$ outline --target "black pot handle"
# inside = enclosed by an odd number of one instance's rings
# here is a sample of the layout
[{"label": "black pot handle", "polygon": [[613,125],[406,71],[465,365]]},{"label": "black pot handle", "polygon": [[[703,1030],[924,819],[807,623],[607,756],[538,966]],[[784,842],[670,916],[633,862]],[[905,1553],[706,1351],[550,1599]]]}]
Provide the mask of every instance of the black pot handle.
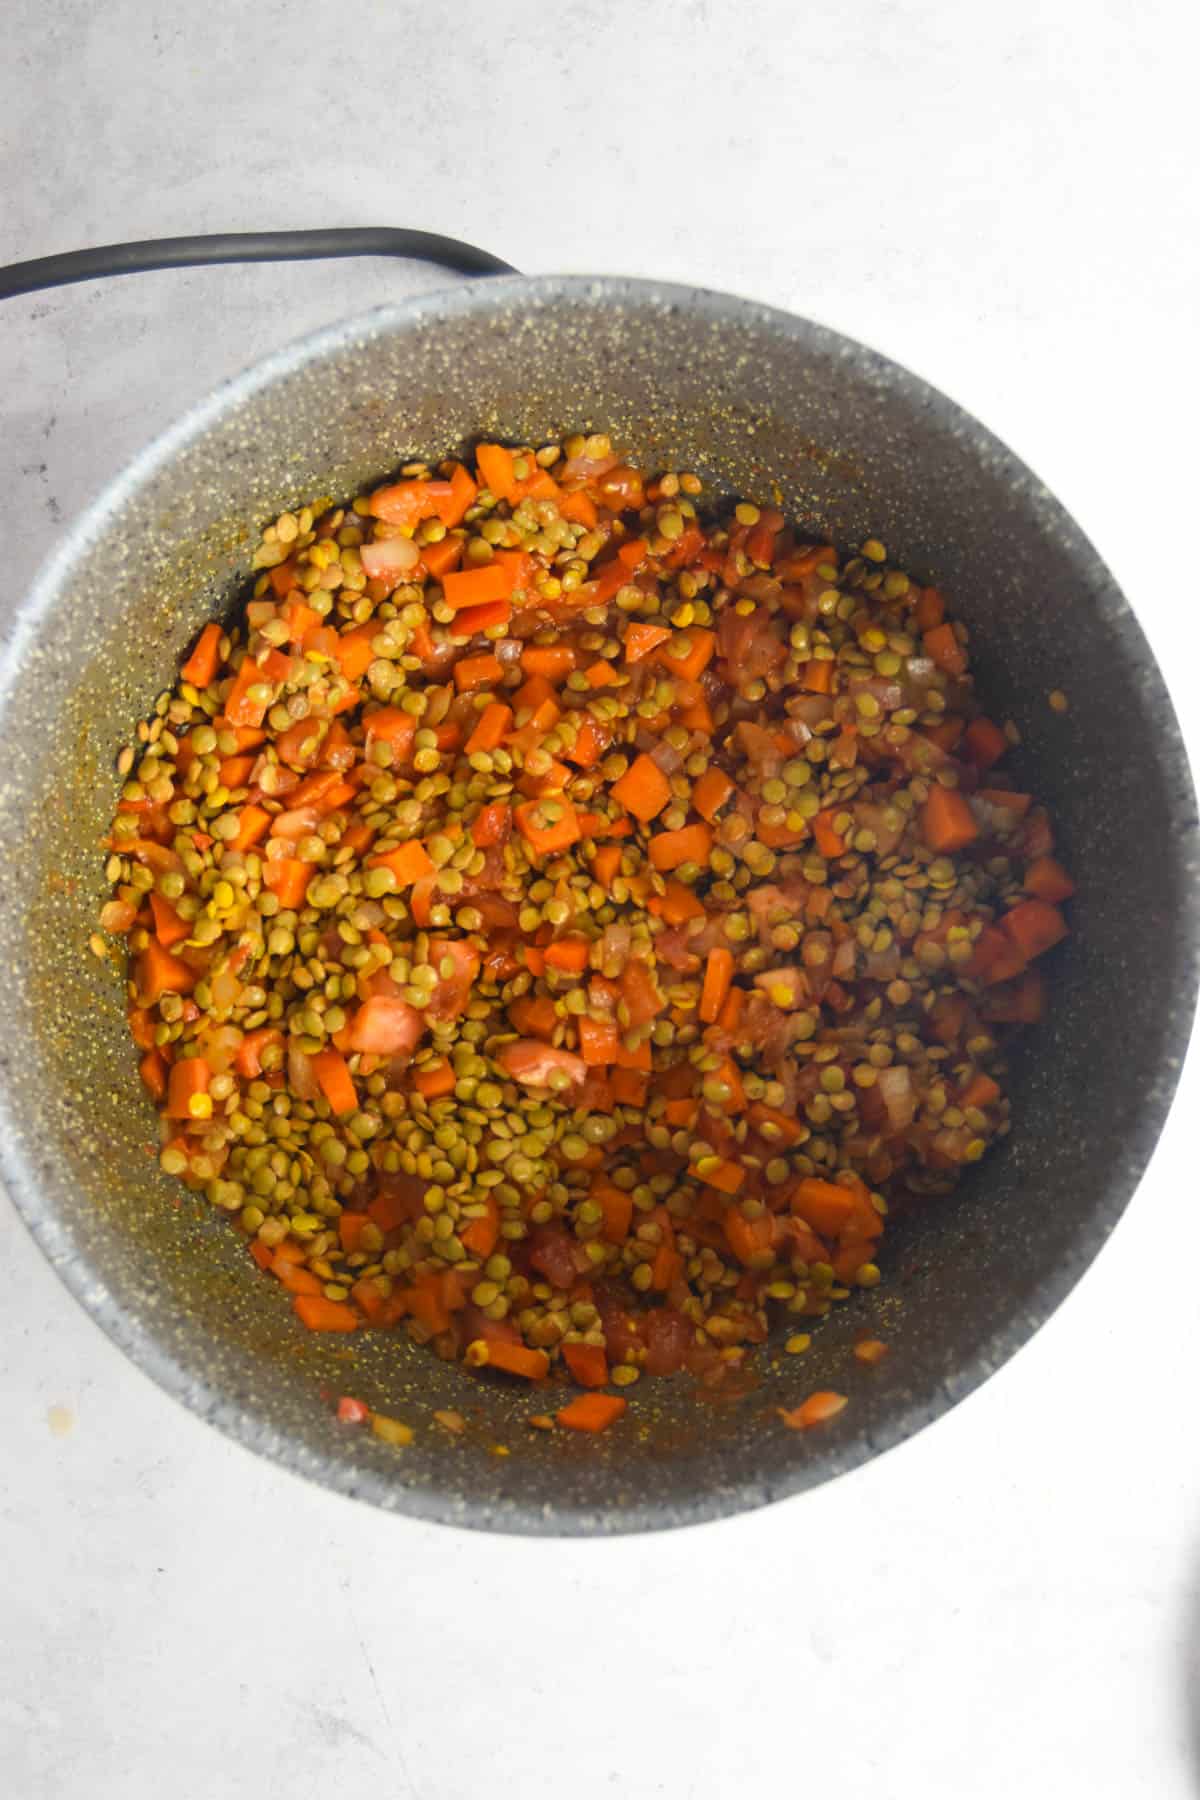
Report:
[{"label": "black pot handle", "polygon": [[399,256],[430,262],[469,276],[518,273],[513,267],[487,252],[462,240],[408,228],[356,227],[298,231],[229,233],[157,239],[97,247],[24,261],[0,268],[0,300],[48,288],[118,275],[208,264],[304,260],[369,256]]}]

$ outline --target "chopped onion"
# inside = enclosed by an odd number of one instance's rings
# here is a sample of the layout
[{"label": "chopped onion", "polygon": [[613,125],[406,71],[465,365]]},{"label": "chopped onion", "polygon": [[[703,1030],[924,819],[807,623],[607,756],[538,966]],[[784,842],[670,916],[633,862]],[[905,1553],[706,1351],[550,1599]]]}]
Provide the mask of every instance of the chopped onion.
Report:
[{"label": "chopped onion", "polygon": [[834,953],[832,965],[832,973],[835,979],[841,980],[853,975],[856,962],[856,947],[853,938],[846,938],[839,943]]},{"label": "chopped onion", "polygon": [[650,753],[651,758],[665,775],[670,776],[683,766],[685,759],[685,753],[678,751],[662,737],[656,739]]},{"label": "chopped onion", "polygon": [[278,814],[272,823],[271,836],[287,840],[297,840],[314,832],[321,818],[321,811],[314,805],[300,807]]},{"label": "chopped onion", "polygon": [[117,935],[127,932],[133,924],[137,916],[137,907],[129,902],[117,899],[107,902],[102,909],[99,922],[102,930],[107,933]]},{"label": "chopped onion", "polygon": [[614,454],[599,458],[590,457],[583,455],[571,458],[565,463],[562,472],[562,479],[567,482],[577,481],[586,483],[618,466],[620,459]]},{"label": "chopped onion", "polygon": [[358,549],[362,565],[369,578],[384,578],[397,577],[414,569],[420,561],[419,547],[409,538],[399,537],[365,543]]},{"label": "chopped onion", "polygon": [[904,1130],[912,1121],[916,1108],[909,1068],[903,1065],[893,1065],[879,1071],[877,1085],[887,1110],[890,1123],[895,1131]]},{"label": "chopped onion", "polygon": [[494,642],[491,647],[492,652],[503,667],[507,668],[513,666],[519,661],[524,645],[522,640],[510,637]]},{"label": "chopped onion", "polygon": [[298,1047],[293,1037],[288,1043],[287,1058],[288,1086],[297,1098],[308,1100],[315,1099],[320,1091],[312,1069],[310,1057]]}]

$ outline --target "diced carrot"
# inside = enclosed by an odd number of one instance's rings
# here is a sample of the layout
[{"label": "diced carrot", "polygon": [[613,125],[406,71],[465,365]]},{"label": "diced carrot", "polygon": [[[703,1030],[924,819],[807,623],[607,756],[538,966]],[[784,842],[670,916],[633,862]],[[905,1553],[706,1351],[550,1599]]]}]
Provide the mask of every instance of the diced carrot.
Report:
[{"label": "diced carrot", "polygon": [[250,1241],[248,1248],[251,1256],[260,1270],[266,1270],[270,1268],[273,1260],[274,1252],[270,1246],[258,1240]]},{"label": "diced carrot", "polygon": [[920,590],[914,611],[914,621],[917,631],[923,634],[941,624],[945,613],[943,596],[935,587],[926,587]]},{"label": "diced carrot", "polygon": [[579,840],[580,833],[575,809],[564,796],[557,796],[558,817],[550,818],[543,810],[543,802],[539,800],[530,801],[513,809],[518,829],[535,855],[544,856],[566,848]]},{"label": "diced carrot", "polygon": [[620,868],[622,852],[620,844],[607,844],[597,848],[593,859],[592,868],[596,881],[606,888],[610,886]]},{"label": "diced carrot", "polygon": [[377,489],[370,495],[368,503],[370,516],[392,525],[413,529],[426,519],[440,515],[440,509],[448,504],[451,490],[449,482],[415,479],[407,479]]},{"label": "diced carrot", "polygon": [[277,1253],[271,1265],[271,1271],[288,1291],[294,1294],[317,1296],[323,1293],[322,1283],[314,1273],[292,1259],[281,1259]]},{"label": "diced carrot", "polygon": [[[441,483],[437,484],[439,491],[437,497],[437,516],[449,531],[460,525],[470,507],[474,504],[478,491],[477,485],[466,468],[460,462],[453,465],[449,481],[449,495],[441,494]],[[423,558],[426,549],[434,546],[423,547]]]},{"label": "diced carrot", "polygon": [[947,854],[963,849],[980,835],[980,828],[966,798],[957,790],[934,784],[920,813],[920,829],[926,844],[940,854]]},{"label": "diced carrot", "polygon": [[577,1021],[579,1051],[585,1063],[592,1067],[606,1066],[615,1062],[620,1048],[620,1036],[616,1023],[611,1020],[599,1020],[583,1015]]},{"label": "diced carrot", "polygon": [[657,1248],[651,1263],[651,1291],[666,1293],[681,1276],[683,1271],[683,1258],[673,1244],[663,1243]]},{"label": "diced carrot", "polygon": [[202,690],[208,687],[214,679],[220,664],[220,652],[221,626],[216,623],[209,623],[203,629],[191,653],[180,669],[181,679]]},{"label": "diced carrot", "polygon": [[[674,879],[667,881],[664,893],[658,903],[659,914],[669,926],[682,925],[692,918],[704,918],[705,912],[702,903],[692,890]],[[651,910],[655,910],[653,898],[646,903]]]},{"label": "diced carrot", "polygon": [[639,755],[624,775],[614,783],[610,791],[613,798],[645,824],[651,821],[669,804],[671,797],[670,782],[658,765],[648,754]]},{"label": "diced carrot", "polygon": [[699,1019],[708,1025],[716,1022],[731,985],[734,968],[734,956],[728,948],[718,945],[710,951],[706,963],[699,1004]]},{"label": "diced carrot", "polygon": [[509,706],[493,701],[484,708],[464,746],[467,753],[488,752],[499,748],[508,732],[513,720],[512,710]]},{"label": "diced carrot", "polygon": [[549,1371],[549,1359],[545,1350],[528,1348],[524,1344],[506,1342],[500,1338],[488,1342],[488,1366],[531,1381],[543,1380]]},{"label": "diced carrot", "polygon": [[341,672],[349,682],[358,682],[376,658],[372,646],[374,638],[378,635],[378,627],[373,621],[367,624],[338,634],[335,652]]},{"label": "diced carrot", "polygon": [[446,604],[456,611],[508,599],[512,591],[512,585],[508,570],[494,561],[475,568],[447,573],[443,578],[442,586]]},{"label": "diced carrot", "polygon": [[963,735],[963,741],[968,755],[973,764],[982,771],[987,771],[1007,754],[1010,747],[1003,731],[990,719],[980,716],[970,722]]},{"label": "diced carrot", "polygon": [[609,1379],[607,1358],[603,1347],[577,1342],[564,1342],[561,1347],[563,1359],[571,1376],[582,1388],[595,1388],[603,1386]]},{"label": "diced carrot", "polygon": [[1021,902],[1003,918],[1000,924],[1026,961],[1031,961],[1051,948],[1068,935],[1068,927],[1057,907],[1043,900],[1035,898]]},{"label": "diced carrot", "polygon": [[457,613],[450,629],[455,637],[468,637],[507,625],[512,613],[511,600],[506,598],[461,608]]},{"label": "diced carrot", "polygon": [[327,1299],[324,1295],[298,1294],[293,1297],[293,1309],[308,1329],[321,1332],[351,1332],[357,1329],[361,1322],[358,1312],[348,1304]]},{"label": "diced carrot", "polygon": [[688,1172],[706,1185],[728,1194],[736,1194],[745,1182],[745,1169],[727,1160],[718,1160],[715,1167],[703,1169],[694,1166]]},{"label": "diced carrot", "polygon": [[154,931],[159,944],[168,950],[191,935],[191,927],[180,916],[172,904],[156,891],[151,891],[150,904],[154,922]]},{"label": "diced carrot", "polygon": [[984,1073],[980,1072],[976,1074],[961,1092],[959,1104],[963,1107],[984,1108],[992,1104],[1001,1097],[1000,1085]]},{"label": "diced carrot", "polygon": [[471,1219],[459,1235],[464,1246],[473,1257],[484,1260],[491,1256],[499,1239],[500,1227],[500,1217],[498,1204],[490,1192],[484,1198],[484,1214]]},{"label": "diced carrot", "polygon": [[413,1076],[413,1087],[427,1099],[439,1098],[453,1093],[456,1085],[455,1074],[450,1064],[443,1061],[432,1067],[417,1071]]},{"label": "diced carrot", "polygon": [[784,1424],[792,1429],[805,1430],[831,1419],[841,1412],[848,1403],[847,1397],[828,1390],[819,1390],[813,1394],[798,1407],[794,1409],[776,1408]]},{"label": "diced carrot", "polygon": [[672,638],[672,631],[670,627],[633,621],[627,628],[624,640],[624,650],[626,661],[632,664],[642,660],[661,645],[666,643]]},{"label": "diced carrot", "polygon": [[1037,858],[1028,865],[1022,885],[1026,892],[1042,900],[1057,904],[1070,898],[1075,892],[1075,885],[1062,866],[1056,859],[1048,855]]},{"label": "diced carrot", "polygon": [[624,1243],[632,1224],[633,1210],[632,1193],[622,1189],[606,1179],[597,1177],[591,1188],[590,1199],[601,1208],[603,1216],[601,1236],[605,1242],[612,1244]]},{"label": "diced carrot", "polygon": [[503,678],[503,668],[494,654],[487,653],[476,657],[461,659],[454,665],[454,680],[459,693],[496,686]]},{"label": "diced carrot", "polygon": [[747,1219],[736,1205],[725,1214],[723,1229],[731,1250],[743,1265],[751,1267],[763,1264],[771,1257],[775,1229],[773,1216],[768,1212],[753,1220]]},{"label": "diced carrot", "polygon": [[829,808],[815,814],[811,822],[813,835],[820,854],[827,860],[832,860],[843,855],[848,847],[846,840],[835,827],[834,821],[837,816],[837,809]]},{"label": "diced carrot", "polygon": [[267,861],[263,865],[263,882],[278,898],[281,908],[295,910],[303,906],[308,885],[316,866],[297,858],[286,857]]},{"label": "diced carrot", "polygon": [[235,851],[245,851],[260,842],[270,828],[271,816],[265,809],[255,804],[248,804],[240,809],[238,816],[238,828],[235,836],[226,842],[229,848]]},{"label": "diced carrot", "polygon": [[951,624],[943,622],[924,632],[922,642],[927,655],[946,673],[956,677],[964,673],[967,666],[967,656]]},{"label": "diced carrot", "polygon": [[588,710],[582,716],[582,721],[572,744],[562,751],[567,760],[584,770],[592,769],[606,752],[612,738],[612,729],[595,718]]},{"label": "diced carrot", "polygon": [[358,1099],[354,1084],[344,1057],[336,1050],[324,1050],[312,1057],[312,1071],[333,1112],[340,1116],[356,1111],[358,1107]]},{"label": "diced carrot", "polygon": [[586,1393],[578,1396],[554,1415],[560,1425],[570,1429],[594,1433],[602,1431],[619,1419],[627,1409],[627,1402],[623,1397],[597,1393]]},{"label": "diced carrot", "polygon": [[428,576],[435,581],[441,581],[446,574],[459,566],[463,553],[465,540],[462,536],[451,534],[438,541],[421,545],[421,562]]},{"label": "diced carrot", "polygon": [[615,1067],[610,1074],[610,1083],[614,1101],[619,1104],[635,1107],[644,1107],[648,1095],[649,1085],[649,1077],[646,1073],[625,1067]]},{"label": "diced carrot", "polygon": [[651,838],[649,846],[650,862],[661,872],[670,872],[689,862],[705,865],[712,847],[712,830],[705,822],[686,826],[674,831],[660,833]]},{"label": "diced carrot", "polygon": [[524,675],[541,677],[552,683],[560,683],[578,666],[578,658],[574,648],[566,644],[545,645],[527,644],[521,652],[520,665]]},{"label": "diced carrot", "polygon": [[852,1191],[844,1185],[815,1178],[805,1178],[798,1182],[790,1195],[789,1204],[792,1214],[801,1219],[822,1237],[835,1238],[842,1230],[854,1212],[855,1197]]},{"label": "diced carrot", "polygon": [[717,813],[734,793],[734,784],[724,771],[711,764],[700,777],[693,788],[691,798],[692,807],[709,823],[713,823]]},{"label": "diced carrot", "polygon": [[168,1075],[166,1117],[193,1120],[210,1117],[213,1109],[208,1094],[211,1073],[208,1062],[200,1056],[180,1057],[172,1065]]},{"label": "diced carrot", "polygon": [[828,695],[832,693],[834,674],[834,662],[829,659],[811,659],[806,663],[804,671],[800,678],[800,685],[807,691],[821,695]]},{"label": "diced carrot", "polygon": [[144,1053],[139,1063],[139,1074],[144,1084],[156,1102],[161,1102],[167,1091],[167,1067],[162,1054],[157,1048],[151,1048]]},{"label": "diced carrot", "polygon": [[868,1337],[857,1340],[853,1352],[857,1360],[869,1366],[875,1366],[888,1354],[888,1346],[882,1339]]},{"label": "diced carrot", "polygon": [[545,961],[548,966],[567,972],[580,973],[588,967],[590,945],[588,939],[578,934],[570,934],[552,942],[545,947]]},{"label": "diced carrot", "polygon": [[347,1254],[354,1254],[363,1249],[363,1230],[371,1223],[368,1213],[345,1210],[338,1216],[338,1234],[341,1247]]},{"label": "diced carrot", "polygon": [[436,866],[419,840],[411,839],[389,851],[369,858],[369,867],[387,867],[394,876],[397,887],[406,887],[427,879],[433,879],[436,874]]},{"label": "diced carrot", "polygon": [[[272,649],[260,660],[248,655],[244,657],[223,707],[223,717],[230,725],[256,728],[260,726],[272,701],[275,689],[291,672],[291,659]],[[266,697],[250,699],[251,691],[262,687]]]},{"label": "diced carrot", "polygon": [[558,503],[560,515],[570,522],[582,525],[587,530],[594,528],[598,517],[596,506],[586,493],[579,491],[573,491],[562,496]]},{"label": "diced carrot", "polygon": [[483,806],[471,824],[471,838],[477,847],[484,848],[505,843],[510,834],[512,821],[511,810],[506,800],[491,801]]},{"label": "diced carrot", "polygon": [[520,496],[514,469],[514,454],[504,446],[484,443],[478,446],[475,453],[477,469],[481,481],[497,499],[515,504]]},{"label": "diced carrot", "polygon": [[656,653],[661,666],[673,677],[693,682],[697,681],[713,657],[716,647],[716,635],[708,630],[693,626],[673,633],[671,642],[663,647]]},{"label": "diced carrot", "polygon": [[190,994],[196,983],[196,974],[188,965],[152,938],[137,959],[135,966],[135,983],[140,1004],[147,1007],[155,1005],[164,993]]}]

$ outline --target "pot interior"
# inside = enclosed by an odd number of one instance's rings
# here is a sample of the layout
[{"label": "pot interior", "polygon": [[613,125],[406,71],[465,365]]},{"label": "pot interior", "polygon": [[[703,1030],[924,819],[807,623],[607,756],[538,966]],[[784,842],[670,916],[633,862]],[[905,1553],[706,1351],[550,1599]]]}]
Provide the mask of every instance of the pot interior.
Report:
[{"label": "pot interior", "polygon": [[[1194,802],[1170,707],[1143,638],[1095,555],[1030,474],[943,398],[880,359],[810,325],[724,298],[618,280],[504,280],[426,297],[313,338],[223,391],[144,455],[75,530],[28,606],[9,664],[4,710],[0,948],[8,973],[5,1176],[44,1248],[97,1320],[166,1388],[249,1444],[320,1480],[388,1507],[472,1526],[529,1531],[612,1531],[681,1523],[737,1510],[821,1480],[908,1434],[974,1385],[1031,1333],[1086,1266],[1132,1191],[1165,1115],[1191,1016]],[[158,1170],[154,1111],[140,1090],[119,977],[86,949],[105,890],[99,848],[117,795],[116,754],[165,687],[200,623],[242,588],[258,526],[317,495],[349,495],[412,457],[451,454],[481,435],[542,443],[568,431],[604,429],[634,462],[696,469],[714,493],[772,497],[810,529],[847,545],[874,534],[914,577],[943,586],[970,627],[980,690],[994,716],[1016,720],[1024,741],[1013,767],[1053,809],[1062,856],[1078,882],[1069,943],[1051,959],[1051,1015],[1015,1061],[1013,1137],[948,1200],[935,1201],[884,1238],[884,1286],[837,1309],[804,1357],[759,1353],[756,1386],[733,1401],[702,1401],[686,1378],[642,1384],[621,1427],[596,1440],[528,1429],[539,1402],[502,1378],[474,1378],[387,1333],[337,1340],[308,1335],[223,1221]],[[331,1398],[344,1392],[412,1424],[417,1436],[402,1453],[334,1421]],[[850,1406],[828,1429],[802,1437],[783,1429],[772,1410],[828,1385],[850,1394]],[[861,1369],[848,1347],[868,1327],[892,1347],[879,1368]],[[454,1440],[431,1420],[439,1407],[463,1412],[469,1430]],[[1066,715],[1048,706],[1050,688],[1069,695]]]}]

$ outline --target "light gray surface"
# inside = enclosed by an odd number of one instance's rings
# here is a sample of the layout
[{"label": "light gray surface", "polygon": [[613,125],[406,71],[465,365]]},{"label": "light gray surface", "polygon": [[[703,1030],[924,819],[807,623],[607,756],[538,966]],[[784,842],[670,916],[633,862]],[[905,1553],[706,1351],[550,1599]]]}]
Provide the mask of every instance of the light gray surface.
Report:
[{"label": "light gray surface", "polygon": [[[9,1579],[0,1664],[0,1763],[14,1792],[35,1797],[305,1795],[380,1786],[425,1800],[469,1800],[515,1767],[524,1794],[719,1796],[757,1779],[852,1796],[1003,1796],[1018,1790],[1174,1799],[1195,1790],[1193,1652],[1200,1628],[1194,1304],[1186,1279],[1195,1188],[1190,1126],[1200,1092],[1192,1072],[1150,1175],[1108,1250],[1054,1322],[989,1387],[931,1432],[854,1477],[770,1513],[668,1539],[597,1546],[481,1542],[374,1516],[261,1467],[166,1402],[77,1314],[7,1212],[0,1535]],[[179,12],[10,5],[3,256],[153,232],[365,220],[462,231],[525,268],[612,268],[724,285],[826,319],[906,360],[986,419],[1052,484],[1112,564],[1160,652],[1194,747],[1200,716],[1189,682],[1196,254],[1195,140],[1188,125],[1191,10],[1160,4],[1013,6],[992,15],[935,3],[763,9],[752,28],[723,3],[671,10],[458,8],[451,44],[443,17],[411,7],[353,8],[349,26],[308,5]],[[391,265],[152,276],[11,305],[4,311],[5,486],[15,513],[3,598],[11,599],[67,514],[177,408],[257,352],[408,280]]]}]

